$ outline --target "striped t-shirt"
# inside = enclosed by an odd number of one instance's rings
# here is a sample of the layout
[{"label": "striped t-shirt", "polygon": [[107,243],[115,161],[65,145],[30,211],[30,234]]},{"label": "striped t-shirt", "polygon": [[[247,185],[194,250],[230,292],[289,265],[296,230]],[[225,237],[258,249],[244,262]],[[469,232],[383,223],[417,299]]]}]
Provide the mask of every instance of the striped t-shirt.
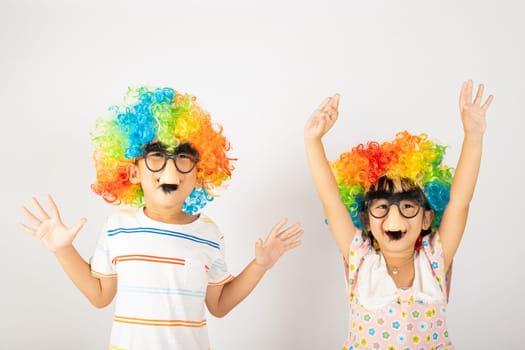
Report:
[{"label": "striped t-shirt", "polygon": [[206,322],[205,298],[208,285],[219,285],[229,282],[233,277],[227,271],[224,256],[224,239],[215,223],[207,217],[201,214],[197,220],[189,224],[179,225],[161,223],[148,218],[142,208],[137,210],[120,211],[110,217],[99,239],[94,255],[91,260],[92,275],[98,278],[118,278],[115,312],[111,336],[110,349],[136,350],[155,349],[196,349],[209,350],[209,343]]}]

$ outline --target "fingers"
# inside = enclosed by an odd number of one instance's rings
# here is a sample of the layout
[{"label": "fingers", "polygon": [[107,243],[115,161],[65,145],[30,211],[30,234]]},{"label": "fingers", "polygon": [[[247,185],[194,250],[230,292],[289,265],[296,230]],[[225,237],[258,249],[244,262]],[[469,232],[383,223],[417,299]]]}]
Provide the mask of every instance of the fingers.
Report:
[{"label": "fingers", "polygon": [[24,224],[19,224],[19,227],[24,231],[34,236],[36,232],[37,231],[29,227]]},{"label": "fingers", "polygon": [[340,98],[339,94],[335,94],[333,97],[329,97],[325,98],[321,104],[313,112],[307,122],[304,129],[305,133],[305,139],[316,139],[321,137],[325,135],[331,128],[334,124],[337,119],[338,115],[338,107]]},{"label": "fingers", "polygon": [[60,213],[59,212],[58,208],[51,195],[47,195],[47,201],[51,210],[52,216],[60,221],[61,221]]},{"label": "fingers", "polygon": [[293,240],[299,238],[304,232],[304,230],[300,229],[300,225],[301,224],[297,223],[292,226],[281,232],[277,235],[281,240]]},{"label": "fingers", "polygon": [[295,241],[291,243],[290,243],[285,246],[285,251],[287,251],[295,248],[301,245],[301,241]]},{"label": "fingers", "polygon": [[303,232],[302,232],[297,236],[292,239],[294,240],[290,239],[285,241],[285,247],[284,245],[285,251],[287,251],[297,247],[301,245],[301,240],[298,240],[299,236],[302,235]]},{"label": "fingers", "polygon": [[49,221],[47,221],[42,224],[39,224],[37,229],[33,229],[28,226],[24,224],[19,224],[19,227],[26,232],[39,239],[41,239],[44,234],[45,236],[45,232],[46,232],[49,225]]},{"label": "fingers", "polygon": [[291,249],[298,247],[302,243],[298,239],[303,233],[299,223],[297,223],[283,230],[283,227],[286,223],[288,219],[284,218],[273,227],[265,241],[259,238],[255,244],[256,263],[258,264],[266,269],[270,269],[284,253]]},{"label": "fingers", "polygon": [[465,97],[464,99],[465,91],[465,86],[466,82],[463,82],[460,90],[459,103],[460,110],[462,110],[463,107],[465,103]]},{"label": "fingers", "polygon": [[[41,220],[37,218],[34,214],[25,207],[24,208],[23,206],[22,211],[25,217],[31,221],[35,226],[39,226],[41,222]],[[28,226],[23,225],[26,227]]]},{"label": "fingers", "polygon": [[484,84],[479,84],[474,100],[472,101],[473,84],[473,80],[468,80],[463,83],[460,94],[460,108],[462,111],[466,104],[471,104],[479,106],[486,111],[490,106],[493,100],[493,95],[489,95],[484,103],[482,105],[484,89]]},{"label": "fingers", "polygon": [[338,108],[340,100],[340,95],[336,93],[333,97],[328,98],[328,100],[326,104],[321,111],[327,113],[331,116],[338,113]]},{"label": "fingers", "polygon": [[480,84],[477,91],[476,96],[473,103],[480,106],[481,102],[484,89],[484,85],[482,84]]},{"label": "fingers", "polygon": [[[472,90],[472,85],[471,87],[472,81],[470,80],[463,82],[460,93],[460,97],[459,102],[460,106],[460,110],[462,110],[465,105],[466,104],[470,102],[472,97],[471,98]],[[469,91],[470,88],[470,93]]]},{"label": "fingers", "polygon": [[31,202],[42,220],[49,219],[49,216],[47,212],[43,209],[38,200],[34,197],[32,197],[31,200]]},{"label": "fingers", "polygon": [[[35,197],[31,197],[31,202],[35,210],[37,215],[33,214],[30,210],[25,207],[26,206],[22,207],[22,212],[25,217],[37,228],[33,229],[26,225],[20,223],[20,228],[34,236],[40,231],[42,231],[42,225],[48,220],[50,220],[50,216],[43,208],[39,201]],[[58,209],[52,197],[49,194],[47,197],[47,201],[51,210],[52,216],[53,218],[58,220],[59,223],[62,223]]]},{"label": "fingers", "polygon": [[300,223],[296,223],[292,226],[288,227],[283,230],[284,225],[288,222],[287,218],[284,218],[276,224],[271,230],[267,238],[267,240],[273,237],[278,238],[284,241],[292,241],[298,239],[305,231],[299,228],[301,227]]},{"label": "fingers", "polygon": [[75,225],[71,227],[69,231],[76,237],[76,236],[85,224],[87,221],[87,219],[85,218],[83,218],[79,220]]},{"label": "fingers", "polygon": [[299,246],[302,242],[298,239],[304,234],[304,230],[299,228],[301,224],[297,223],[283,231],[279,232],[275,237],[275,238],[280,240],[285,252],[294,248]]},{"label": "fingers", "polygon": [[263,248],[264,243],[262,239],[260,238],[258,238],[255,245],[256,256],[260,255]]},{"label": "fingers", "polygon": [[487,99],[483,105],[481,106],[482,110],[483,108],[486,112],[493,100],[493,95],[489,95]]},{"label": "fingers", "polygon": [[472,80],[468,80],[466,83],[465,92],[465,99],[467,103],[471,102],[472,100],[472,96],[473,82]]},{"label": "fingers", "polygon": [[275,235],[273,236],[277,236],[278,235],[280,230],[287,222],[287,218],[282,218],[277,224],[272,227],[268,236]]},{"label": "fingers", "polygon": [[339,104],[340,100],[340,96],[337,92],[333,97],[326,97],[316,110],[323,112],[327,112],[332,110],[336,110],[337,111]]},{"label": "fingers", "polygon": [[330,97],[326,97],[328,98],[325,98],[321,104],[319,105],[317,109],[320,111],[323,111],[325,108],[330,102],[331,98]]},{"label": "fingers", "polygon": [[484,110],[486,111],[489,107],[492,102],[493,98],[493,95],[489,95],[486,100],[485,103],[481,104],[483,99],[484,88],[484,84],[479,84],[478,90],[475,98],[473,104],[479,106]]},{"label": "fingers", "polygon": [[336,93],[332,99],[331,100],[331,107],[337,110],[339,105],[340,99],[340,94]]}]

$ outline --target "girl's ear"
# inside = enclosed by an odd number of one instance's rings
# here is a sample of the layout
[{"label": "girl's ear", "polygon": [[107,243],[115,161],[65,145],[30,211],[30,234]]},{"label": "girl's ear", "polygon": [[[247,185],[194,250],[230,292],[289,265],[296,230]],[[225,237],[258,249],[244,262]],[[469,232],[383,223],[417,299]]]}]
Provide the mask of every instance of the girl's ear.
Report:
[{"label": "girl's ear", "polygon": [[129,179],[132,184],[139,184],[140,182],[140,175],[138,167],[136,164],[130,164],[128,167],[128,171]]},{"label": "girl's ear", "polygon": [[424,230],[428,230],[430,227],[432,223],[434,217],[434,213],[433,210],[425,210],[423,220],[423,228]]}]

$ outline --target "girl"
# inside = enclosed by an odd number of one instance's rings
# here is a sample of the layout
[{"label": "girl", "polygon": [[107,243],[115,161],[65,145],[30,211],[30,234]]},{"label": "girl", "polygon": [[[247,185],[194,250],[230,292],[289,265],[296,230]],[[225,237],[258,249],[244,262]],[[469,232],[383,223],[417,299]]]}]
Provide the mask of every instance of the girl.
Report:
[{"label": "girl", "polygon": [[453,177],[451,168],[440,164],[446,147],[430,142],[425,134],[415,136],[406,132],[398,133],[392,142],[360,144],[329,165],[321,139],[333,126],[338,116],[339,95],[328,98],[315,110],[307,122],[304,130],[305,146],[311,174],[331,230],[345,261],[351,315],[348,337],[342,349],[453,349],[445,321],[451,265],[465,228],[470,202],[472,198],[480,166],[483,136],[486,126],[485,115],[494,97],[490,96],[482,104],[483,84],[479,87],[475,98],[472,102],[473,81],[463,82],[460,94],[460,110],[464,132],[463,144],[460,157]]}]

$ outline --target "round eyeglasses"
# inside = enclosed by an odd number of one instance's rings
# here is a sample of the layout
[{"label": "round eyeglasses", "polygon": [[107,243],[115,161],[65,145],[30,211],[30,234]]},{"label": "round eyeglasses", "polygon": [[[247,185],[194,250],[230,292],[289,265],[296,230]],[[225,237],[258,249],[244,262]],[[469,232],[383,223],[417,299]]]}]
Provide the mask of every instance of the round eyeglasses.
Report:
[{"label": "round eyeglasses", "polygon": [[418,201],[413,199],[409,199],[379,198],[370,201],[368,205],[368,210],[371,216],[375,218],[380,219],[386,217],[392,205],[396,205],[401,216],[405,218],[409,219],[413,218],[418,215],[420,209],[422,205]]},{"label": "round eyeglasses", "polygon": [[176,168],[180,173],[185,174],[190,173],[194,168],[198,160],[198,156],[183,152],[173,154],[165,151],[151,151],[143,154],[146,166],[150,171],[155,172],[159,172],[164,169],[169,159],[173,160]]}]

